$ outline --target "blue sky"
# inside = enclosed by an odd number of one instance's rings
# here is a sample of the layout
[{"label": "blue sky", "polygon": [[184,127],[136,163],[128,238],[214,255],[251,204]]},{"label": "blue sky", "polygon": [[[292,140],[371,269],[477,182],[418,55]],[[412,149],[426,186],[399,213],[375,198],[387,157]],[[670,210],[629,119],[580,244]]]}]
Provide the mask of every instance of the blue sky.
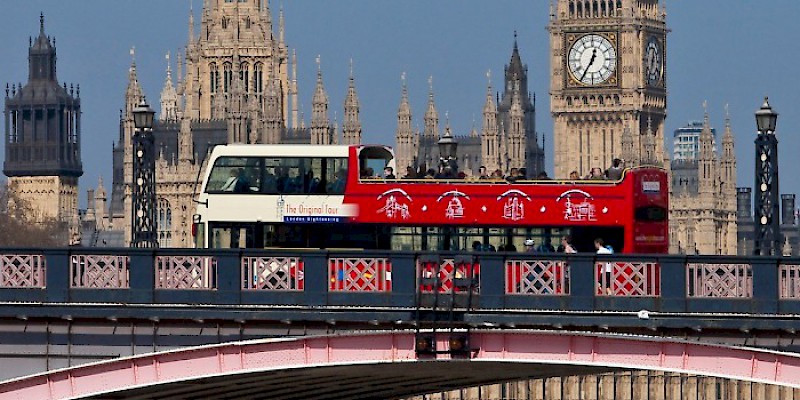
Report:
[{"label": "blue sky", "polygon": [[[479,128],[486,87],[486,71],[492,69],[495,89],[512,51],[514,30],[518,32],[521,56],[528,66],[530,88],[537,96],[537,130],[547,136],[548,169],[552,172],[552,122],[549,111],[548,0],[340,0],[284,0],[287,44],[297,50],[300,98],[308,121],[316,73],[315,57],[320,54],[331,113],[341,119],[351,57],[354,63],[356,82],[361,103],[365,142],[393,144],[402,72],[407,72],[414,123],[421,126],[427,100],[428,76],[432,76],[437,105],[443,120],[447,111],[455,134],[468,134],[474,122]],[[739,186],[753,186],[755,124],[753,114],[767,94],[779,116],[778,127],[781,193],[800,193],[800,180],[795,173],[795,157],[800,147],[800,86],[796,79],[800,56],[792,39],[800,35],[800,2],[793,0],[670,0],[667,5],[669,34],[668,39],[668,134],[691,120],[703,119],[703,101],[707,100],[712,124],[723,132],[726,103],[730,105],[730,116],[736,139]],[[39,12],[45,12],[47,34],[57,37],[59,80],[81,84],[83,157],[85,174],[81,181],[82,192],[96,185],[99,175],[110,184],[112,142],[117,139],[119,110],[123,105],[131,46],[135,46],[140,80],[151,103],[155,105],[165,78],[165,52],[177,53],[186,43],[190,0],[5,0],[0,7],[0,82],[26,82],[28,36],[37,35]],[[202,0],[194,0],[194,12],[199,16]],[[272,7],[276,23],[279,3],[273,0]]]}]

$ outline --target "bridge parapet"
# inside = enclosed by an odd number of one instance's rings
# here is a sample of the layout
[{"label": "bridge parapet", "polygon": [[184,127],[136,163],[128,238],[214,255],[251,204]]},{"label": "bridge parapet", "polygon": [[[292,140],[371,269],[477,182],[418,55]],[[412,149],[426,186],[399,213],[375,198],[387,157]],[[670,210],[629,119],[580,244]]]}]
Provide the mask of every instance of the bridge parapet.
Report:
[{"label": "bridge parapet", "polygon": [[[355,305],[370,306],[413,307],[415,296],[432,292],[431,282],[436,281],[439,293],[459,291],[459,280],[474,279],[475,309],[516,310],[554,309],[565,311],[622,311],[746,313],[751,314],[792,314],[800,311],[800,260],[787,258],[702,256],[491,253],[454,254],[386,252],[190,250],[164,249],[153,251],[137,249],[77,249],[0,250],[0,301],[10,302],[160,304],[339,306]],[[422,260],[439,260],[434,264]]]}]

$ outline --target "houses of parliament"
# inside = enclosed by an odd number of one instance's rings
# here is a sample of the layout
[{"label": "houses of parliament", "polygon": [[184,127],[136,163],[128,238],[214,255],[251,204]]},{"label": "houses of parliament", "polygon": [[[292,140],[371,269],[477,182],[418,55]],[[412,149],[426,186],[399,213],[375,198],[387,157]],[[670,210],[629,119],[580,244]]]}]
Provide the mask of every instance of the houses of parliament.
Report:
[{"label": "houses of parliament", "polygon": [[[553,119],[554,179],[565,179],[572,170],[586,175],[592,167],[607,168],[614,158],[624,159],[629,167],[647,163],[673,170],[670,239],[674,253],[729,254],[737,253],[737,198],[733,136],[729,124],[719,145],[706,116],[694,160],[671,160],[666,145],[668,31],[664,6],[657,0],[556,0],[550,4],[548,65],[536,66],[549,69],[550,114]],[[283,11],[275,19],[267,0],[205,0],[197,24],[193,12],[189,12],[186,49],[168,61],[159,100],[149,102],[161,108],[153,132],[156,145],[157,228],[160,247],[193,247],[191,228],[195,205],[193,201],[210,147],[227,143],[278,143],[357,144],[361,142],[360,106],[354,74],[351,70],[341,126],[333,122],[319,58],[310,120],[307,124],[298,106],[297,55],[286,42]],[[55,44],[46,36],[42,20],[40,36],[30,46],[31,75],[28,84],[6,90],[6,153],[4,172],[21,196],[37,199],[41,212],[77,222],[83,246],[124,246],[130,243],[131,222],[133,110],[143,99],[143,82],[139,81],[134,51],[119,119],[119,135],[113,151],[112,182],[107,192],[102,181],[88,193],[87,210],[77,212],[77,179],[81,175],[79,91],[59,87],[55,75]],[[407,169],[435,165],[439,158],[437,143],[442,136],[454,136],[458,143],[458,164],[467,175],[475,174],[480,166],[505,171],[525,167],[529,178],[545,171],[544,135],[536,131],[536,96],[529,90],[528,69],[518,49],[516,33],[503,74],[501,93],[496,93],[489,76],[480,127],[464,134],[452,132],[448,121],[442,126],[431,83],[422,131],[415,129],[407,85],[403,76],[395,132],[398,175]],[[59,99],[58,109],[41,90],[46,87]],[[47,142],[33,139],[47,131]]]}]

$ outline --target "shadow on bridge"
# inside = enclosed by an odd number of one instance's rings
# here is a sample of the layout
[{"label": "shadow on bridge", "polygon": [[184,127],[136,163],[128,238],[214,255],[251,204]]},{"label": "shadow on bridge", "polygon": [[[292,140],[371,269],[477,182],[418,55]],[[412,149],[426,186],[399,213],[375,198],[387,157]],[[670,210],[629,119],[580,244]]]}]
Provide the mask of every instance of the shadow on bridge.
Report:
[{"label": "shadow on bridge", "polygon": [[[693,374],[800,388],[800,356],[758,349],[713,345],[631,336],[520,331],[479,331],[472,333],[470,354],[458,356],[446,353],[422,354],[417,351],[414,332],[374,333],[250,341],[199,347],[132,357],[56,371],[10,381],[0,384],[0,399],[163,399],[167,398],[266,399],[398,398],[465,387],[525,379],[602,373],[623,370],[651,370]],[[445,333],[435,336],[435,345],[446,349],[449,338]]]}]

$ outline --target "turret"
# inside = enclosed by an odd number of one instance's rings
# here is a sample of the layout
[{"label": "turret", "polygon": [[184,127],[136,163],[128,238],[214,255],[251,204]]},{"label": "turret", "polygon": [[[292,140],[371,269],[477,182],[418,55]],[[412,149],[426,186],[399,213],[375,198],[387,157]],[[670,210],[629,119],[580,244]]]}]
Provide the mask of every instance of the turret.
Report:
[{"label": "turret", "polygon": [[408,96],[408,91],[406,83],[406,75],[404,71],[401,76],[402,86],[400,103],[397,115],[396,144],[396,166],[398,171],[395,172],[401,176],[406,172],[407,167],[416,168],[414,157],[417,153],[417,139],[412,127],[412,114]]},{"label": "turret", "polygon": [[486,167],[488,171],[492,172],[501,167],[499,160],[500,155],[499,153],[498,120],[497,108],[494,101],[493,90],[491,82],[491,71],[487,71],[487,94],[483,109],[483,118],[481,142],[482,154],[482,164]]},{"label": "turret", "polygon": [[350,64],[350,73],[348,90],[344,105],[343,141],[343,144],[361,144],[362,127],[360,119],[360,105],[355,86],[353,71],[353,63],[351,59]]},{"label": "turret", "polygon": [[317,56],[317,64],[318,68],[316,89],[313,97],[312,104],[311,139],[311,144],[332,144],[332,139],[330,133],[330,122],[328,112],[328,97],[324,88],[322,73],[321,68],[320,56]]}]

